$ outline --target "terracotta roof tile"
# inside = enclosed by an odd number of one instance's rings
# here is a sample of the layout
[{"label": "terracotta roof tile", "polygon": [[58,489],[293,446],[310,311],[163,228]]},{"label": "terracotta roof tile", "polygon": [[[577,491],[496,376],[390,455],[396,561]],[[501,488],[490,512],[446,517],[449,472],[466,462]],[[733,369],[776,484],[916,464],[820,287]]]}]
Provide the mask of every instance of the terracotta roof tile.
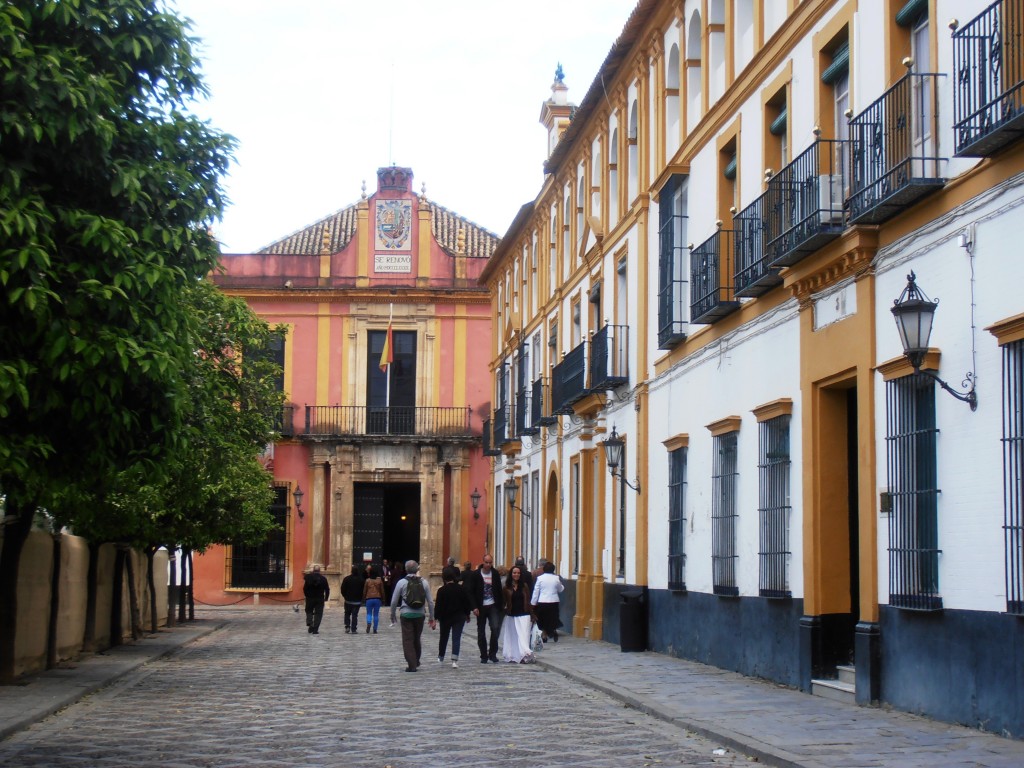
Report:
[{"label": "terracotta roof tile", "polygon": [[[258,250],[258,254],[303,255],[316,255],[321,253],[326,231],[329,252],[336,253],[347,246],[355,234],[358,204],[353,204],[336,212]],[[464,230],[465,253],[471,258],[489,258],[497,246],[499,240],[498,236],[463,217],[435,203],[430,200],[431,225],[434,237],[443,248],[450,253],[456,253],[458,249],[459,231]]]}]

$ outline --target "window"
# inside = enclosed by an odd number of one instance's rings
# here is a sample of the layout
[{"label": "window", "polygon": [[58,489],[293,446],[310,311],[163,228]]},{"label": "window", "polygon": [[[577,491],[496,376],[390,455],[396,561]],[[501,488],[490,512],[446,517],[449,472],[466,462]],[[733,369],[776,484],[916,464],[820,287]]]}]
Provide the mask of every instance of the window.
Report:
[{"label": "window", "polygon": [[417,335],[416,331],[392,331],[392,362],[382,370],[380,366],[387,330],[370,330],[368,334],[367,381],[367,420],[366,429],[368,434],[415,434],[416,376],[416,357]]},{"label": "window", "polygon": [[714,447],[712,489],[712,552],[713,592],[717,595],[735,596],[739,594],[736,571],[737,559],[736,539],[738,515],[736,494],[738,481],[737,458],[737,432],[729,432],[714,437]]},{"label": "window", "polygon": [[581,302],[578,296],[572,301],[571,317],[572,321],[571,336],[572,334],[571,343],[573,350],[582,343],[583,334],[582,329]]},{"label": "window", "polygon": [[494,538],[494,546],[493,553],[497,554],[499,559],[504,559],[505,535],[506,505],[504,499],[504,490],[501,484],[497,484],[495,490],[495,505]]},{"label": "window", "polygon": [[289,489],[287,485],[275,485],[273,501],[269,510],[275,525],[262,542],[255,545],[236,542],[232,545],[227,563],[229,588],[254,589],[288,589],[287,577],[289,566],[288,558],[289,542],[289,507],[287,502]]},{"label": "window", "polygon": [[668,520],[669,528],[668,551],[668,589],[673,590],[685,590],[685,537],[686,519],[685,515],[687,456],[688,447],[681,447],[669,452],[669,499]]},{"label": "window", "polygon": [[528,543],[527,552],[527,561],[535,565],[540,555],[539,549],[540,529],[542,516],[540,510],[540,470],[532,472],[532,482],[531,487],[532,491],[531,504],[531,535]]},{"label": "window", "polygon": [[[246,374],[259,378],[264,374],[265,366],[277,366],[273,373],[273,381],[276,391],[281,392],[285,391],[285,334],[279,331],[270,336],[266,345],[261,348],[247,349],[243,356],[243,366]],[[285,436],[290,436],[292,432],[291,407],[284,407],[274,415],[273,429]]]},{"label": "window", "polygon": [[789,548],[790,502],[790,481],[791,465],[789,448],[791,415],[782,415],[759,422],[759,593],[762,597],[787,598],[791,596],[788,577],[790,554]]},{"label": "window", "polygon": [[942,605],[938,582],[937,486],[935,401],[933,380],[924,374],[914,374],[886,382],[887,410],[886,453],[891,512],[889,516],[889,600],[891,606],[927,610],[940,609]]},{"label": "window", "polygon": [[1014,341],[1003,346],[1003,434],[1002,438],[1004,461],[1004,521],[1007,612],[1024,616],[1024,499],[1021,492],[1024,487],[1024,341]]},{"label": "window", "polygon": [[658,340],[660,349],[667,349],[686,337],[686,322],[688,318],[688,279],[689,267],[686,249],[687,241],[687,207],[688,177],[676,175],[670,178],[661,192],[659,210],[659,265]]}]

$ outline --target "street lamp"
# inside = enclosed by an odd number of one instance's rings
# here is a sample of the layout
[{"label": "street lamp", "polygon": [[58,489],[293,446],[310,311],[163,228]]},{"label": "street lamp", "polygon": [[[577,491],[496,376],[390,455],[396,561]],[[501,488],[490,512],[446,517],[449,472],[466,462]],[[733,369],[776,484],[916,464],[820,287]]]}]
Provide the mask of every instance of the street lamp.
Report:
[{"label": "street lamp", "polygon": [[297,513],[300,520],[304,518],[304,514],[301,508],[302,500],[305,494],[298,483],[293,493],[293,496]]},{"label": "street lamp", "polygon": [[481,499],[481,495],[475,486],[473,493],[470,494],[470,498],[473,511],[474,520],[478,520],[480,516],[478,510],[479,504]]},{"label": "street lamp", "polygon": [[513,478],[510,477],[505,481],[504,486],[506,496],[509,505],[513,510],[517,510],[528,518],[530,514],[520,507],[517,507],[515,503],[517,498],[519,487]]},{"label": "street lamp", "polygon": [[620,478],[623,483],[638,493],[641,493],[639,478],[635,478],[635,485],[629,482],[623,474],[621,477],[617,470],[621,460],[624,442],[618,435],[614,424],[611,435],[602,442],[602,446],[605,452],[606,462],[613,478]]},{"label": "street lamp", "polygon": [[928,351],[934,315],[939,300],[931,301],[916,284],[916,275],[912,270],[907,279],[907,284],[891,309],[895,319],[905,355],[916,373],[922,373],[932,379],[955,398],[968,403],[973,412],[977,407],[977,398],[973,372],[967,372],[963,385],[969,389],[965,392],[960,392],[954,389],[930,370],[920,368]]}]

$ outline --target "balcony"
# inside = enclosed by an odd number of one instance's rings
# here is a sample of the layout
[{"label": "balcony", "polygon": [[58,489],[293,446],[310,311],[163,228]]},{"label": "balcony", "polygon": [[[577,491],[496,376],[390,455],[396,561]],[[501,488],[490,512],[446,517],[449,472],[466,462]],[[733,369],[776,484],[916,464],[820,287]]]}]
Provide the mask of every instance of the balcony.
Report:
[{"label": "balcony", "polygon": [[946,160],[936,156],[935,139],[937,124],[935,109],[937,74],[916,74],[911,72],[906,75],[863,112],[850,120],[851,146],[851,184],[849,200],[850,224],[878,224],[891,219],[919,200],[941,188],[946,180],[939,174]]},{"label": "balcony", "polygon": [[508,440],[508,404],[503,404],[493,411],[492,420],[492,438],[494,447],[499,447]]},{"label": "balcony", "polygon": [[736,271],[734,279],[736,297],[757,297],[782,282],[777,269],[770,266],[766,247],[769,237],[769,233],[766,207],[768,192],[760,196],[749,206],[733,217],[735,244]]},{"label": "balcony", "polygon": [[572,404],[589,394],[586,385],[586,342],[584,341],[564,356],[562,361],[553,368],[551,389],[552,399],[552,414],[558,415],[567,414],[572,414]]},{"label": "balcony", "polygon": [[776,268],[793,265],[840,235],[847,224],[844,200],[847,183],[845,168],[849,151],[849,142],[817,139],[810,147],[772,177],[768,184],[767,214],[770,237],[767,248],[770,264]]},{"label": "balcony", "polygon": [[496,448],[493,440],[492,423],[492,419],[485,419],[483,422],[483,456],[501,456],[501,450]]},{"label": "balcony", "polygon": [[294,436],[294,406],[282,406],[281,410],[274,414],[273,423],[273,430],[278,433],[283,438],[289,438]]},{"label": "balcony", "polygon": [[466,440],[474,437],[470,427],[470,407],[429,407],[399,406],[385,407],[363,406],[306,406],[303,437],[330,438],[365,438],[398,437]]},{"label": "balcony", "polygon": [[727,283],[733,278],[733,231],[719,229],[713,236],[691,251],[691,275],[690,286],[691,290],[690,323],[711,324],[738,310],[741,304],[735,300],[733,287]]},{"label": "balcony", "polygon": [[628,361],[628,325],[606,325],[591,337],[590,344],[590,391],[601,391],[613,389],[629,382]]},{"label": "balcony", "polygon": [[527,426],[527,416],[529,411],[530,399],[530,392],[523,387],[516,395],[514,421],[515,429],[514,434],[516,437],[523,435]]},{"label": "balcony", "polygon": [[558,423],[558,416],[551,414],[551,389],[549,384],[542,376],[533,382],[531,392],[533,425],[538,428],[551,426]]},{"label": "balcony", "polygon": [[1020,138],[1024,132],[1024,52],[1021,45],[1024,32],[1024,10],[1018,0],[997,0],[982,13],[953,34],[953,56],[956,79],[954,86],[954,133],[957,157],[987,157]]}]

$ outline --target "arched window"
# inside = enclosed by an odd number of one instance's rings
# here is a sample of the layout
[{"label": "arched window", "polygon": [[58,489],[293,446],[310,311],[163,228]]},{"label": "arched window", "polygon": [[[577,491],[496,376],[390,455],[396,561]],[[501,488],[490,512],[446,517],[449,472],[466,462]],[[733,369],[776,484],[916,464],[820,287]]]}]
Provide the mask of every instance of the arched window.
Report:
[{"label": "arched window", "polygon": [[627,161],[628,167],[627,206],[631,205],[638,193],[639,176],[638,159],[638,102],[634,99],[631,104],[629,121],[628,144],[628,156]]},{"label": "arched window", "polygon": [[609,152],[609,178],[608,201],[608,223],[610,228],[618,221],[618,201],[619,190],[618,177],[618,130],[614,116],[611,122]]},{"label": "arched window", "polygon": [[673,43],[670,48],[666,63],[665,82],[666,86],[665,97],[666,133],[665,149],[666,153],[665,163],[673,156],[681,141],[680,130],[680,70],[679,49],[678,45]]},{"label": "arched window", "polygon": [[702,88],[703,84],[702,63],[701,17],[699,12],[695,10],[691,16],[687,29],[686,53],[687,127],[691,128],[698,123],[703,113],[703,103]]}]

